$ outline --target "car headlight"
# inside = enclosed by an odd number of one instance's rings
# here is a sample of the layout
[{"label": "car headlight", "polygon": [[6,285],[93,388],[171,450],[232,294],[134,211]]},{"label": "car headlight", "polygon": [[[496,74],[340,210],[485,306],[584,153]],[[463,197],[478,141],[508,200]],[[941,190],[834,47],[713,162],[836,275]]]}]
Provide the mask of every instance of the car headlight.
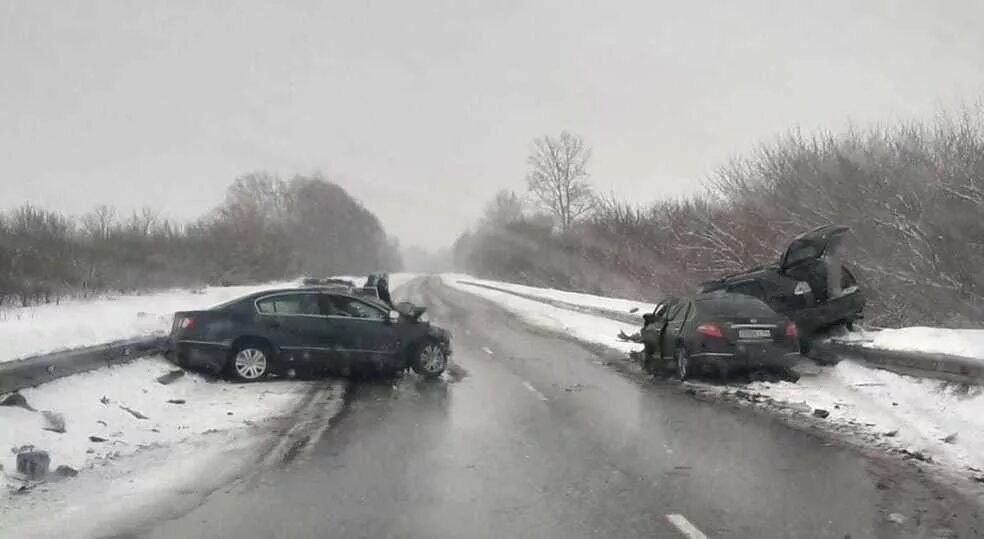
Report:
[{"label": "car headlight", "polygon": [[794,295],[803,295],[813,292],[808,282],[804,281],[799,281],[796,285],[794,289]]}]

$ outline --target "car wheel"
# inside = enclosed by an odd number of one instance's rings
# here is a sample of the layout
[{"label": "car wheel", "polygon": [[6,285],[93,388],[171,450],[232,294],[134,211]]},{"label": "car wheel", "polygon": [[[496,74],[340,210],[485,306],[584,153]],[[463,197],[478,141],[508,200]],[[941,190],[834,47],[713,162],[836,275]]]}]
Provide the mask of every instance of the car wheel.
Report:
[{"label": "car wheel", "polygon": [[682,346],[677,348],[675,353],[677,373],[680,380],[684,381],[688,380],[691,374],[692,365],[690,359],[685,350]]},{"label": "car wheel", "polygon": [[229,364],[229,370],[231,375],[235,378],[241,381],[250,382],[260,380],[264,378],[269,374],[271,365],[270,360],[271,355],[267,348],[257,343],[246,343],[235,349]]},{"label": "car wheel", "polygon": [[432,342],[427,342],[417,348],[412,365],[413,370],[418,374],[430,378],[435,378],[441,375],[447,367],[447,356],[445,352],[439,344]]}]

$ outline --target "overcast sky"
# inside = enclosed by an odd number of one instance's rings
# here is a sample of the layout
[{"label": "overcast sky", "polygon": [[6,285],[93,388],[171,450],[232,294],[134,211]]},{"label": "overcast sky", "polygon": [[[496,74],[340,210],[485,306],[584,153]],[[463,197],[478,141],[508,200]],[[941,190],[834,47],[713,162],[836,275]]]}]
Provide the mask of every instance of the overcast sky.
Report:
[{"label": "overcast sky", "polygon": [[86,1],[0,0],[0,200],[5,208],[27,201],[79,214],[99,202],[126,210],[147,204],[174,218],[192,219],[217,204],[230,180],[245,171],[266,170],[283,174],[321,170],[363,201],[405,245],[445,246],[477,218],[486,200],[500,187],[524,190],[525,157],[533,137],[566,129],[582,134],[593,148],[592,179],[600,190],[641,201],[695,192],[702,176],[737,154],[792,127],[842,129],[847,125],[931,117],[938,109],[978,100],[984,85],[984,2],[976,0],[673,1],[405,1]]}]

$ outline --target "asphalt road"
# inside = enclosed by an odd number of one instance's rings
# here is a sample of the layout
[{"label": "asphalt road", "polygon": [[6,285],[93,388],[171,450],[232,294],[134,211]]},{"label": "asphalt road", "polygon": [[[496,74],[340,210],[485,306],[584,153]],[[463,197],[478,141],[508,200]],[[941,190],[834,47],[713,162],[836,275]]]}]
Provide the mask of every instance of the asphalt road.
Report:
[{"label": "asphalt road", "polygon": [[981,535],[980,507],[895,460],[866,456],[763,415],[694,400],[675,384],[655,384],[606,365],[598,352],[566,338],[530,328],[488,301],[444,287],[434,279],[414,281],[397,293],[429,307],[431,319],[452,330],[456,354],[451,374],[444,381],[427,383],[411,375],[392,382],[354,384],[342,415],[283,463],[246,472],[246,479],[211,494],[201,505],[180,517],[147,523],[136,535],[155,537],[496,537],[743,537],[754,538],[971,537]]}]

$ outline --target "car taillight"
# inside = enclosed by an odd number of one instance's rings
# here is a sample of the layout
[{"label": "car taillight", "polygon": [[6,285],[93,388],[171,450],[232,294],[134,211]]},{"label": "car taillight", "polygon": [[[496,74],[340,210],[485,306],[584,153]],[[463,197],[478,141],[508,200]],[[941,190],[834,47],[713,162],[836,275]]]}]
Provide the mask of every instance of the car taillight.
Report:
[{"label": "car taillight", "polygon": [[786,327],[785,336],[791,339],[798,339],[798,331],[797,327],[795,323],[790,322]]},{"label": "car taillight", "polygon": [[719,338],[723,338],[723,334],[720,327],[715,324],[709,323],[698,326],[697,331],[700,334],[707,337]]},{"label": "car taillight", "polygon": [[183,317],[179,326],[183,329],[194,329],[195,325],[194,319],[189,317]]}]

